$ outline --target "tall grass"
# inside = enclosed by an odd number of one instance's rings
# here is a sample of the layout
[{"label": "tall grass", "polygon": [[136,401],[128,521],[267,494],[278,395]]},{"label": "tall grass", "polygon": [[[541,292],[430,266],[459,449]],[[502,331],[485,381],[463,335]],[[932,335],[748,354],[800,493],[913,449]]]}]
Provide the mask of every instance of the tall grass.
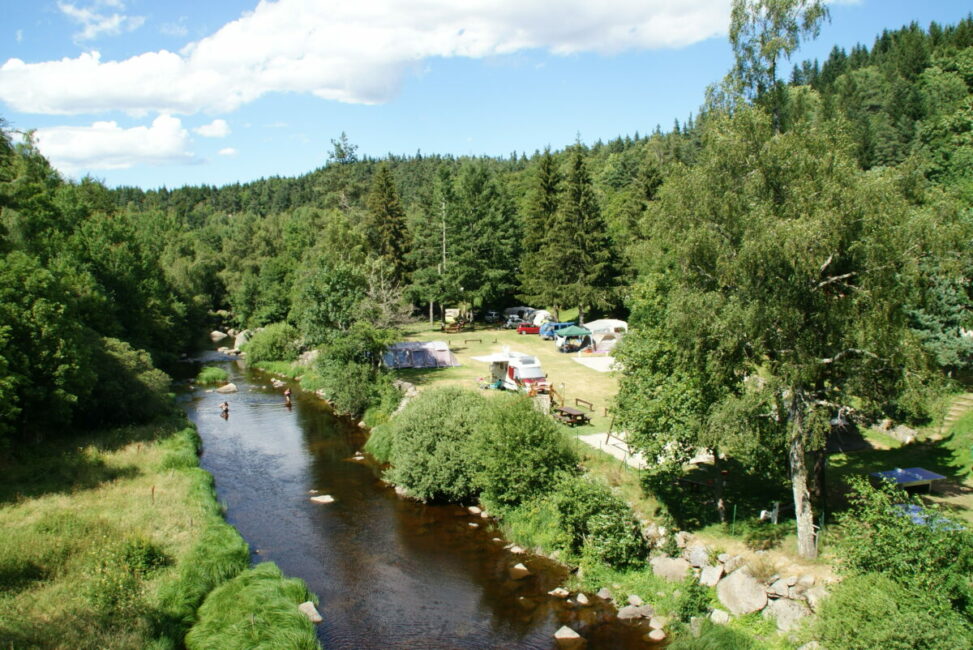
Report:
[{"label": "tall grass", "polygon": [[255,648],[289,650],[312,650],[319,647],[313,625],[297,608],[300,603],[315,600],[302,580],[285,578],[278,567],[272,563],[263,563],[246,571],[214,590],[206,599],[199,611],[199,620],[186,637],[186,646],[191,650],[237,648]]},{"label": "tall grass", "polygon": [[201,369],[196,378],[196,383],[203,385],[208,385],[226,382],[229,376],[227,371],[225,369],[215,366],[206,366]]}]

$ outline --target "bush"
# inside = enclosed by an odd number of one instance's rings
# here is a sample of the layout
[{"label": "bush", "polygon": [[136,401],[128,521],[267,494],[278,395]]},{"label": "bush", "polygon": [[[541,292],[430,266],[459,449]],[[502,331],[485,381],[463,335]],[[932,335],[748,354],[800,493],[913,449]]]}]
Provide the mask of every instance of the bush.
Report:
[{"label": "bush", "polygon": [[225,369],[215,366],[206,366],[200,370],[196,378],[196,383],[203,385],[222,383],[227,381],[229,376],[227,371]]},{"label": "bush", "polygon": [[359,418],[375,399],[377,394],[376,383],[376,372],[370,366],[354,362],[347,362],[331,359],[322,359],[317,365],[319,387],[330,399],[338,411]]},{"label": "bush", "polygon": [[698,582],[693,578],[688,578],[683,583],[680,589],[681,593],[677,601],[675,613],[682,622],[689,622],[692,617],[704,615],[708,613],[712,599],[710,589]]},{"label": "bush", "polygon": [[209,648],[279,648],[283,650],[320,649],[313,624],[296,608],[302,602],[315,601],[302,580],[294,578],[285,578],[277,566],[268,562],[247,570],[213,591],[200,608],[198,621],[186,636],[186,647],[190,650]]},{"label": "bush", "polygon": [[479,412],[472,444],[476,465],[476,482],[484,500],[492,507],[510,507],[551,490],[561,474],[575,466],[577,459],[565,444],[552,420],[535,409],[531,401],[521,396],[499,396],[488,401]]},{"label": "bush", "polygon": [[814,628],[815,634],[825,647],[852,650],[871,650],[875,648],[886,650],[926,649],[933,650],[963,649],[973,647],[973,632],[968,621],[953,611],[940,600],[930,598],[921,590],[907,588],[882,575],[871,573],[847,578],[837,585],[823,605]]},{"label": "bush", "polygon": [[580,552],[587,542],[588,550],[598,554],[599,559],[615,567],[624,567],[638,564],[645,560],[647,546],[629,507],[611,492],[609,488],[586,477],[569,476],[561,480],[551,498],[558,512],[560,528],[565,532],[564,549],[574,553]]},{"label": "bush", "polygon": [[387,422],[373,428],[370,433],[369,437],[364,446],[364,450],[372,455],[379,463],[389,463],[391,456],[393,433],[393,428],[391,422]]},{"label": "bush", "polygon": [[773,524],[768,521],[757,519],[753,519],[746,522],[744,534],[744,542],[750,550],[767,550],[779,546],[789,529],[788,524]]},{"label": "bush", "polygon": [[424,501],[440,501],[465,502],[476,496],[473,464],[470,452],[470,440],[477,423],[485,401],[483,397],[475,393],[457,388],[444,388],[424,392],[411,401],[404,411],[392,421],[391,468],[388,474],[390,480],[406,489],[413,496]]},{"label": "bush", "polygon": [[298,334],[297,330],[287,323],[273,323],[256,332],[253,336],[244,346],[248,363],[254,364],[264,361],[294,361],[300,352],[297,343]]},{"label": "bush", "polygon": [[127,343],[113,338],[101,338],[92,343],[91,366],[97,375],[88,398],[79,402],[77,416],[79,421],[86,426],[107,426],[117,424],[139,424],[148,422],[168,411],[172,407],[168,396],[170,377],[153,366],[151,356],[143,350],[135,349]]},{"label": "bush", "polygon": [[707,620],[704,620],[699,637],[695,638],[689,635],[681,636],[668,646],[668,650],[751,650],[757,646],[753,640],[744,634],[727,626],[714,624]]},{"label": "bush", "polygon": [[925,524],[915,523],[895,505],[903,502],[920,503],[894,487],[885,485],[878,489],[872,487],[863,479],[853,479],[852,508],[840,520],[839,555],[844,572],[852,574],[880,573],[906,587],[949,601],[957,609],[973,616],[973,594],[968,577],[973,574],[973,539],[966,523],[931,510]]}]

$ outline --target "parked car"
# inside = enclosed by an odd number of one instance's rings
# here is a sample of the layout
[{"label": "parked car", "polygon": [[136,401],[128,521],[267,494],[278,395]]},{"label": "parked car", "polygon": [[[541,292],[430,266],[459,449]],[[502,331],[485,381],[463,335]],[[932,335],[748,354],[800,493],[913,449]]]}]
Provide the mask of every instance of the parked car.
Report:
[{"label": "parked car", "polygon": [[549,321],[541,324],[539,333],[540,337],[545,340],[554,340],[556,332],[567,327],[574,325],[574,322],[559,322]]},{"label": "parked car", "polygon": [[530,334],[538,334],[540,330],[540,326],[528,322],[524,322],[519,324],[517,328],[517,333],[521,335]]},{"label": "parked car", "polygon": [[484,315],[484,321],[488,323],[492,323],[496,322],[500,320],[500,314],[495,310],[488,310]]},{"label": "parked car", "polygon": [[508,316],[503,326],[506,329],[515,329],[521,324],[525,322],[523,319],[518,316],[512,315],[513,316]]}]

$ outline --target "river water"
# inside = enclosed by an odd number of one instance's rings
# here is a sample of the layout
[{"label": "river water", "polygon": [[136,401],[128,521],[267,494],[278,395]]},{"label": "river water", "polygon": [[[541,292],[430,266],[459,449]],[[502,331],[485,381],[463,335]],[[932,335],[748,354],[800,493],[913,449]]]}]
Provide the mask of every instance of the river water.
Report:
[{"label": "river water", "polygon": [[[181,398],[203,441],[202,466],[214,475],[219,500],[225,505],[227,519],[249,543],[254,562],[273,561],[288,575],[302,578],[319,598],[324,622],[318,626],[318,637],[326,649],[405,648],[554,648],[553,633],[565,623],[588,639],[588,648],[644,648],[643,630],[615,621],[611,609],[593,596],[596,607],[574,607],[546,593],[564,582],[565,568],[537,555],[515,555],[505,548],[492,524],[458,506],[429,506],[401,499],[380,480],[380,469],[371,463],[353,460],[365,441],[365,433],[347,420],[335,416],[324,402],[292,385],[293,406],[285,405],[281,389],[272,388],[269,375],[243,368],[238,362],[210,352],[201,361],[225,367],[240,391],[226,396],[199,388]],[[520,581],[510,579],[508,568],[522,561],[533,573]],[[309,501],[312,494],[332,495],[335,503],[319,504]],[[227,419],[220,416],[219,404],[225,400],[231,405]]]}]

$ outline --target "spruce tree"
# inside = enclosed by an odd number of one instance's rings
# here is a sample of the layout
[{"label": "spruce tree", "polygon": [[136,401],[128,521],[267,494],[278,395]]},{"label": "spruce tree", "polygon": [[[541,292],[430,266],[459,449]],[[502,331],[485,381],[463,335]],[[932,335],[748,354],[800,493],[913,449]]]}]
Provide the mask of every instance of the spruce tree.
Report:
[{"label": "spruce tree", "polygon": [[404,280],[407,271],[405,262],[406,242],[405,212],[401,204],[389,165],[382,163],[373,178],[367,201],[367,211],[365,221],[366,239],[373,254],[385,260],[393,271],[393,282],[400,283]]}]

